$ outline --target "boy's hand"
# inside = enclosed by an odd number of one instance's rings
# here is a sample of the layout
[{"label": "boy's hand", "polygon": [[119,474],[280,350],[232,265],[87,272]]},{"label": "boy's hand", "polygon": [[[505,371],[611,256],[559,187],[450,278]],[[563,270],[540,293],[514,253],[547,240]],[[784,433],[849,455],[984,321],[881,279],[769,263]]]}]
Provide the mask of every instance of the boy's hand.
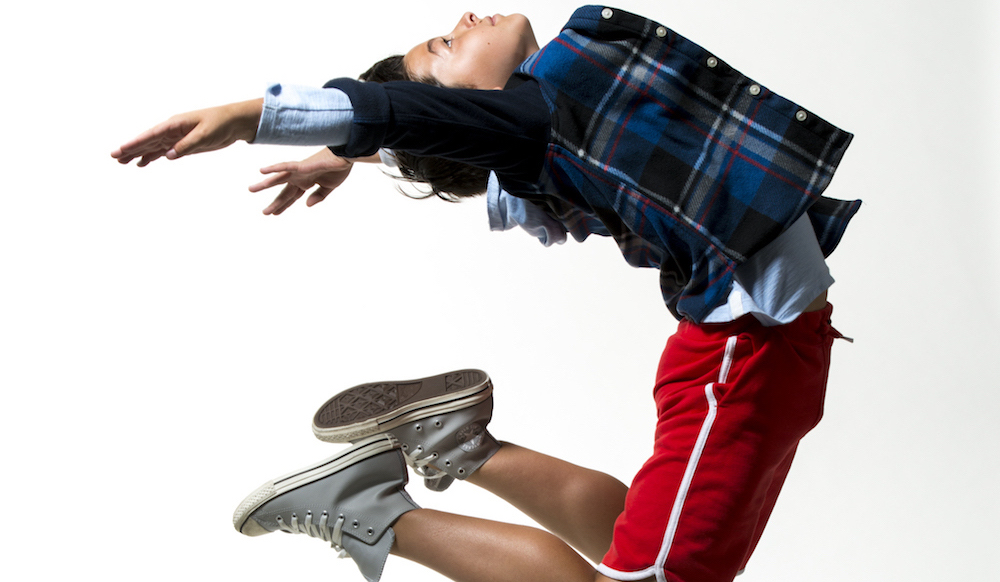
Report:
[{"label": "boy's hand", "polygon": [[278,215],[291,206],[307,191],[315,186],[316,188],[308,197],[306,205],[310,207],[322,201],[336,188],[346,180],[353,166],[353,161],[335,156],[328,148],[324,148],[312,156],[299,162],[285,162],[262,168],[261,173],[270,175],[260,182],[249,187],[250,192],[257,192],[281,184],[286,185],[271,204],[262,211],[266,215]]},{"label": "boy's hand", "polygon": [[172,160],[190,154],[222,149],[241,139],[249,142],[255,138],[263,104],[263,98],[179,114],[141,134],[112,152],[111,156],[124,165],[139,157],[138,166],[142,167],[161,157]]}]

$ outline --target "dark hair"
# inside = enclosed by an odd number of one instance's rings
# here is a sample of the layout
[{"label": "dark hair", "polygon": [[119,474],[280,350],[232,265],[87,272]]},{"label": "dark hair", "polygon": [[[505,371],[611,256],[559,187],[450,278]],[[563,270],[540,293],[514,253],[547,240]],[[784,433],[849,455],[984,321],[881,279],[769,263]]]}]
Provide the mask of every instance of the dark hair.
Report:
[{"label": "dark hair", "polygon": [[[406,195],[418,198],[436,196],[445,200],[454,202],[464,198],[482,194],[485,190],[489,174],[488,170],[460,162],[437,157],[415,155],[402,151],[394,151],[400,175],[395,177],[402,181],[427,184],[431,189],[422,196]],[[402,55],[394,55],[376,63],[359,77],[361,81],[380,83],[391,81],[413,81],[438,86],[444,86],[432,77],[415,77],[406,69]]]}]

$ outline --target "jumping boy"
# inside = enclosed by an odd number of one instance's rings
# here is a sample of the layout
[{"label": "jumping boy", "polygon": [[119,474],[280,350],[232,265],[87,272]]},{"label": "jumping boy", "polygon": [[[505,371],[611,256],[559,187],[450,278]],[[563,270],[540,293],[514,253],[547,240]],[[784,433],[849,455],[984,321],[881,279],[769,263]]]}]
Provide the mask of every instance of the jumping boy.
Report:
[{"label": "jumping boy", "polygon": [[[630,264],[658,268],[665,303],[681,321],[661,357],[654,394],[659,416],[653,454],[628,488],[610,477],[496,440],[485,430],[491,410],[489,379],[478,370],[402,383],[362,385],[333,398],[314,417],[314,430],[322,439],[354,442],[346,452],[262,486],[240,505],[233,520],[238,530],[251,536],[281,529],[322,538],[351,555],[369,581],[376,581],[390,551],[430,567],[459,582],[546,580],[730,581],[746,564],[769,516],[800,439],[820,420],[833,338],[826,292],[832,281],[825,263],[860,204],[822,197],[852,136],[738,72],[720,58],[658,23],[614,8],[589,6],[577,10],[558,37],[539,50],[526,17],[464,15],[450,34],[420,43],[403,57],[383,61],[363,76],[369,83],[337,78],[318,90],[275,85],[260,99],[179,115],[143,134],[111,154],[123,164],[139,158],[139,165],[225,147],[236,141],[330,146],[309,160],[270,167],[271,176],[251,189],[287,184],[266,213],[280,213],[316,184],[308,204],[319,201],[346,179],[354,160],[374,161],[381,151],[409,178],[428,181],[435,192],[457,194],[486,190],[495,227],[522,226],[547,238],[613,235]],[[441,490],[454,478],[466,479],[508,500],[546,528],[548,532],[420,509],[405,493],[407,460]],[[374,408],[343,406],[372,396]],[[572,548],[600,565],[595,569]]]}]

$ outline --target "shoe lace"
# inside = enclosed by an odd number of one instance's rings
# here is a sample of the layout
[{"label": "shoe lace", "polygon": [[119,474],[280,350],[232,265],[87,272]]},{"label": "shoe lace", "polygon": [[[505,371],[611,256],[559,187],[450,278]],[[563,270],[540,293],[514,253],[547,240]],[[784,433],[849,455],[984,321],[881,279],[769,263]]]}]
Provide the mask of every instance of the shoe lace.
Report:
[{"label": "shoe lace", "polygon": [[402,451],[406,462],[414,471],[417,475],[422,477],[426,480],[438,480],[443,478],[448,474],[430,464],[439,457],[438,452],[433,452],[425,456],[422,446],[417,445],[412,452],[406,449]]},{"label": "shoe lace", "polygon": [[346,558],[351,557],[342,545],[342,534],[345,518],[341,514],[331,526],[329,522],[329,515],[327,511],[323,511],[317,523],[313,523],[313,511],[307,511],[305,520],[300,523],[296,513],[292,513],[290,523],[286,523],[280,515],[275,518],[281,531],[294,534],[303,533],[311,537],[318,538],[331,543],[332,548],[338,552],[338,558]]}]

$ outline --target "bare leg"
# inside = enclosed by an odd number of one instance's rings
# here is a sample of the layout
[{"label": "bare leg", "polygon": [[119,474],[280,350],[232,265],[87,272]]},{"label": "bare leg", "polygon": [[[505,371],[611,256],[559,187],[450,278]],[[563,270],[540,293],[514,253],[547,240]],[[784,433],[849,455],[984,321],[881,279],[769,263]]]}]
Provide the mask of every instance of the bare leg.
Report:
[{"label": "bare leg", "polygon": [[588,469],[512,444],[504,443],[498,452],[467,480],[507,501],[595,563],[599,563],[610,547],[614,522],[623,509],[628,487],[609,475]]},{"label": "bare leg", "polygon": [[550,533],[533,528],[444,513],[426,509],[418,509],[402,515],[393,527],[397,538],[392,553],[430,568],[457,582],[610,582],[570,547]]}]

